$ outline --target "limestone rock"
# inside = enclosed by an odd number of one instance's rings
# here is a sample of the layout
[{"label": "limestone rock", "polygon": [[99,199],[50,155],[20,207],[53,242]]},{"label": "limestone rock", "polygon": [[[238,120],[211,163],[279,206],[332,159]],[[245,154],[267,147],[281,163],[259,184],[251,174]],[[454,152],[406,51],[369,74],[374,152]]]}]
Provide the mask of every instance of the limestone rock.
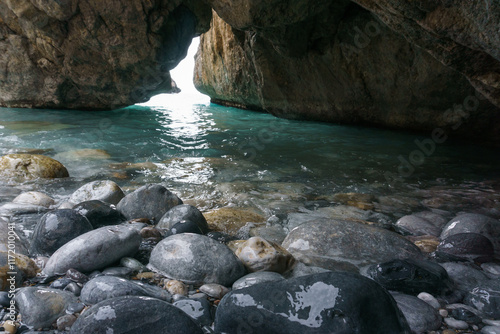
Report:
[{"label": "limestone rock", "polygon": [[72,268],[85,273],[104,268],[124,257],[134,254],[139,248],[141,241],[140,233],[135,229],[126,225],[116,225],[96,229],[81,235],[67,243],[56,251],[50,258],[42,272],[46,276],[60,275],[64,274],[68,269]]},{"label": "limestone rock", "polygon": [[306,264],[333,270],[337,269],[355,271],[364,266],[397,259],[413,258],[417,259],[421,257],[420,251],[414,244],[397,234],[383,229],[360,223],[340,220],[318,219],[301,225],[291,231],[281,245],[286,249],[297,259]]},{"label": "limestone rock", "polygon": [[88,109],[113,109],[148,100],[151,96],[164,92],[179,92],[169,73],[185,56],[192,38],[209,28],[210,8],[202,2],[176,0],[166,1],[155,0],[109,1],[39,1],[0,1],[0,83],[0,105],[11,107]]},{"label": "limestone rock", "polygon": [[23,154],[9,154],[4,156],[0,157],[0,176],[12,178],[26,179],[39,178],[61,178],[69,176],[67,169],[59,162],[49,157],[41,155]]},{"label": "limestone rock", "polygon": [[284,273],[293,268],[295,260],[290,253],[279,245],[271,243],[260,237],[253,237],[239,245],[238,249],[235,252],[236,255],[242,262],[245,265],[249,272],[264,271],[270,271],[280,273]]},{"label": "limestone rock", "polygon": [[[229,106],[266,111],[280,117],[343,123],[360,123],[394,128],[418,130],[431,134],[434,129],[441,128],[456,136],[483,138],[500,138],[498,104],[492,104],[473,88],[480,88],[453,69],[444,65],[419,47],[395,32],[374,15],[349,1],[320,2],[286,1],[259,2],[239,1],[232,3],[219,0],[209,1],[217,12],[212,21],[211,30],[202,36],[195,66],[195,84],[198,90],[210,96],[213,102]],[[490,77],[480,79],[489,82],[489,89],[498,81],[498,69],[491,70],[488,66],[500,66],[490,56],[485,64],[480,65]],[[476,67],[467,65],[473,51],[462,53],[462,67]],[[453,14],[450,10],[447,22],[453,22]],[[379,0],[359,0],[358,3],[375,2]],[[449,41],[444,35],[441,46]],[[403,30],[400,26],[391,27],[397,31]],[[478,91],[491,97],[483,88]],[[375,12],[386,22],[376,7]],[[402,2],[395,0],[387,0],[382,2]],[[388,7],[386,15],[392,15]],[[416,7],[412,4],[401,7]],[[418,23],[408,20],[413,26]],[[446,45],[461,48],[456,44]]]},{"label": "limestone rock", "polygon": [[240,261],[228,247],[208,237],[202,235],[187,233],[183,233],[170,236],[161,241],[152,251],[148,268],[158,272],[170,278],[182,281],[190,284],[201,283],[217,283],[226,286],[231,286],[233,282],[245,274],[245,269],[243,265]]}]

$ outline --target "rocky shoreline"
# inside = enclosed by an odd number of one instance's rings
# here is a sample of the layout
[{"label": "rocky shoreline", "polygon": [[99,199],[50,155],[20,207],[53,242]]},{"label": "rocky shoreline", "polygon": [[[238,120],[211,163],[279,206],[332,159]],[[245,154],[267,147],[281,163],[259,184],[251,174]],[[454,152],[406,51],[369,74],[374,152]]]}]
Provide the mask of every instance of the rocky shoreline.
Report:
[{"label": "rocky shoreline", "polygon": [[[285,224],[275,216],[265,217],[232,206],[206,213],[186,203],[163,184],[148,184],[126,194],[115,181],[101,180],[84,184],[70,195],[55,199],[43,193],[27,190],[11,201],[0,206],[0,297],[2,325],[5,333],[157,333],[441,333],[500,333],[500,220],[477,213],[462,213],[450,216],[439,210],[429,210],[410,213],[393,222],[379,216],[363,219],[353,219],[347,216],[326,217],[318,207],[309,213],[290,214]],[[360,211],[370,212],[372,200],[369,194],[339,194],[337,200],[356,205]],[[48,169],[65,168],[51,162],[47,165],[31,163],[17,177],[38,177]],[[21,164],[4,164],[1,171],[6,172]],[[67,174],[54,171],[54,176]]]}]

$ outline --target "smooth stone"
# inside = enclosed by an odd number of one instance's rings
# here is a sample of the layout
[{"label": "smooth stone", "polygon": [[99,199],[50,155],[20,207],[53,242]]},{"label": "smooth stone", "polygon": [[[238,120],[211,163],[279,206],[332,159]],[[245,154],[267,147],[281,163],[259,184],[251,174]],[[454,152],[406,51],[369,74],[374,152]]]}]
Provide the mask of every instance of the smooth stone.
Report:
[{"label": "smooth stone", "polygon": [[412,214],[415,216],[426,219],[442,229],[447,223],[448,222],[450,217],[449,212],[435,209],[431,211],[422,211],[414,213]]},{"label": "smooth stone", "polygon": [[41,206],[48,208],[53,205],[55,204],[55,203],[54,199],[47,195],[43,193],[35,191],[28,191],[30,192],[26,192],[22,193],[12,200],[13,203],[23,204],[27,204]]},{"label": "smooth stone", "polygon": [[474,260],[484,262],[493,258],[494,254],[494,247],[492,242],[486,237],[480,234],[474,233],[459,233],[457,234],[453,234],[445,238],[437,247],[436,252],[439,257],[441,252],[442,253],[466,260]]},{"label": "smooth stone", "polygon": [[88,219],[76,211],[68,209],[61,209],[52,211],[45,214],[35,228],[30,246],[29,252],[31,256],[50,256],[61,247],[68,242],[81,235],[94,229],[88,220]]},{"label": "smooth stone", "polygon": [[129,257],[125,257],[120,260],[120,265],[124,267],[132,269],[135,272],[139,272],[137,273],[143,272],[148,270],[146,266],[144,265],[139,261],[133,258]]},{"label": "smooth stone", "polygon": [[162,185],[158,184],[147,184],[127,195],[118,203],[117,208],[127,219],[146,218],[158,223],[165,213],[177,205],[183,204],[182,200]]},{"label": "smooth stone", "polygon": [[231,290],[219,284],[212,283],[210,284],[205,284],[200,287],[199,290],[201,292],[212,298],[220,299],[230,291]]},{"label": "smooth stone", "polygon": [[417,258],[423,257],[420,250],[411,242],[396,233],[383,229],[361,223],[332,219],[330,220],[316,220],[303,224],[292,230],[283,242],[282,246],[286,249],[297,259],[308,265],[317,266],[333,270],[337,269],[357,272],[363,266],[389,261],[394,259]]},{"label": "smooth stone", "polygon": [[257,227],[250,229],[250,236],[255,237],[260,237],[268,241],[273,242],[277,244],[281,244],[286,237],[286,233],[282,227],[278,225],[273,226],[267,227],[268,226],[261,227]]},{"label": "smooth stone", "polygon": [[57,328],[59,331],[70,330],[71,326],[73,325],[77,318],[77,317],[71,314],[67,314],[58,318],[56,324]]},{"label": "smooth stone", "polygon": [[443,240],[454,234],[467,233],[475,233],[480,234],[490,239],[495,248],[495,253],[498,257],[500,254],[500,221],[484,215],[471,213],[465,213],[457,216],[448,222],[446,226],[444,227],[440,237]]},{"label": "smooth stone", "polygon": [[211,310],[211,306],[207,299],[183,299],[177,301],[172,304],[183,311],[196,321],[200,326],[211,326],[213,322],[213,318]]},{"label": "smooth stone", "polygon": [[33,154],[9,154],[0,157],[0,176],[12,178],[26,179],[43,178],[62,178],[69,177],[69,174],[66,168],[58,161],[46,156]]},{"label": "smooth stone", "polygon": [[130,295],[133,296],[146,296],[161,299],[170,302],[171,300],[171,294],[157,286],[150,285],[113,276],[100,276],[91,280],[83,287],[80,298],[83,303],[93,305],[107,299]]},{"label": "smooth stone", "polygon": [[113,225],[117,225],[125,221],[125,217],[119,212],[118,212],[113,204],[110,204],[100,200],[91,200],[89,201],[82,202],[73,207],[73,211],[74,210],[86,217],[94,228],[99,228],[104,226]]},{"label": "smooth stone", "polygon": [[454,329],[463,330],[467,329],[469,328],[469,324],[468,326],[467,322],[448,317],[449,318],[445,318],[444,321],[448,326]]},{"label": "smooth stone", "polygon": [[136,296],[124,296],[105,300],[87,309],[77,320],[70,330],[69,334],[93,333],[95,334],[122,333],[154,333],[203,334],[203,332],[193,319],[184,312],[176,307],[164,301],[155,298]]},{"label": "smooth stone", "polygon": [[185,204],[180,204],[172,208],[163,215],[156,226],[156,227],[166,229],[172,229],[174,225],[182,221],[190,221],[194,223],[198,226],[202,233],[200,234],[206,234],[209,230],[207,222],[205,218],[201,212],[195,207],[191,205]]},{"label": "smooth stone", "polygon": [[108,267],[102,271],[102,275],[109,276],[114,276],[124,278],[130,277],[134,272],[134,270],[130,268],[124,267]]},{"label": "smooth stone", "polygon": [[199,226],[195,223],[191,221],[187,220],[182,220],[174,225],[170,230],[171,235],[172,234],[187,233],[204,234],[203,233]]},{"label": "smooth stone", "polygon": [[264,271],[272,271],[282,274],[292,269],[295,264],[295,259],[289,252],[279,245],[271,243],[260,237],[253,237],[240,244],[235,253],[236,255],[246,267],[249,272]]},{"label": "smooth stone", "polygon": [[439,310],[441,306],[437,299],[433,296],[430,294],[426,292],[422,292],[418,294],[417,298],[418,298],[424,301],[434,308]]},{"label": "smooth stone", "polygon": [[445,269],[438,264],[433,262],[422,260],[411,260],[413,259],[402,260],[396,259],[376,265],[370,266],[367,271],[368,276],[389,290],[399,291],[408,294],[412,294],[416,295],[421,292],[426,292],[440,294],[450,290],[452,284]]},{"label": "smooth stone", "polygon": [[69,304],[66,310],[66,313],[72,314],[76,313],[80,313],[85,307],[86,306],[82,303],[78,302],[74,303]]},{"label": "smooth stone", "polygon": [[262,271],[256,272],[248,274],[235,281],[232,286],[232,290],[235,290],[245,288],[257,284],[276,281],[284,279],[284,277],[280,274],[275,272]]},{"label": "smooth stone", "polygon": [[211,230],[218,232],[222,232],[231,235],[237,235],[241,228],[247,225],[247,223],[265,223],[265,217],[251,210],[232,207],[224,207],[204,213],[206,219]]},{"label": "smooth stone", "polygon": [[464,302],[466,304],[474,307],[488,317],[495,319],[500,319],[500,280],[489,280],[491,281],[484,282],[479,286],[471,290],[465,297]]},{"label": "smooth stone", "polygon": [[394,292],[392,295],[396,301],[398,307],[404,315],[412,331],[416,333],[423,333],[439,329],[442,323],[442,319],[437,310],[425,302],[416,297],[404,294]]},{"label": "smooth stone", "polygon": [[461,292],[466,293],[476,287],[482,285],[489,278],[481,271],[472,267],[471,265],[464,264],[462,263],[448,262],[446,263],[441,263],[441,265],[447,272],[449,277],[455,284],[455,288]]},{"label": "smooth stone", "polygon": [[429,220],[415,215],[408,215],[404,216],[397,221],[394,226],[396,230],[403,235],[407,235],[420,236],[425,235],[438,236],[441,234],[442,228],[444,224],[440,226]]},{"label": "smooth stone", "polygon": [[2,326],[4,329],[4,333],[11,334],[16,334],[17,332],[17,324],[15,323],[9,322],[11,321],[6,321]]},{"label": "smooth stone", "polygon": [[80,296],[82,288],[76,283],[75,282],[71,282],[62,290],[67,291],[68,291],[72,293],[76,296]]},{"label": "smooth stone", "polygon": [[172,279],[180,280],[189,284],[194,284],[217,283],[226,286],[231,286],[234,281],[241,277],[246,273],[243,265],[233,252],[226,246],[208,237],[202,235],[186,233],[171,236],[164,239],[156,245],[151,254],[150,261],[147,267],[152,270]]},{"label": "smooth stone", "polygon": [[80,283],[86,283],[89,279],[90,278],[86,275],[72,268],[71,268],[67,270],[65,276],[75,282]]},{"label": "smooth stone", "polygon": [[175,295],[187,296],[188,294],[188,287],[183,282],[176,280],[164,280],[164,287],[170,294]]},{"label": "smooth stone", "polygon": [[122,190],[115,182],[108,180],[101,180],[88,183],[79,188],[70,196],[69,201],[73,203],[79,203],[92,200],[98,200],[115,205],[119,203],[121,199],[125,197],[125,195]]},{"label": "smooth stone", "polygon": [[126,225],[116,225],[104,227],[85,233],[70,241],[56,251],[50,258],[42,272],[45,276],[63,275],[68,269],[73,268],[84,273],[88,273],[97,270],[102,269],[118,261],[123,257],[129,256],[135,253],[139,248],[141,242],[141,238],[137,230]]},{"label": "smooth stone", "polygon": [[4,203],[0,208],[0,217],[10,218],[16,215],[21,215],[36,214],[45,213],[49,209],[43,206],[27,204],[13,203]]},{"label": "smooth stone", "polygon": [[470,310],[463,307],[458,307],[460,308],[456,308],[450,309],[449,314],[452,317],[458,320],[460,320],[473,324],[481,324],[482,320],[478,315]]},{"label": "smooth stone", "polygon": [[273,333],[277,334],[302,333],[392,333],[409,334],[410,330],[403,315],[398,309],[392,297],[378,284],[357,274],[334,272],[325,273],[255,285],[230,292],[222,299],[217,308],[215,322],[215,333]]},{"label": "smooth stone", "polygon": [[500,334],[500,326],[486,326],[482,328],[481,331],[482,334]]},{"label": "smooth stone", "polygon": [[72,280],[66,277],[64,277],[53,281],[50,285],[49,287],[54,289],[58,289],[62,290],[69,284],[73,282]]},{"label": "smooth stone", "polygon": [[291,272],[287,273],[287,278],[294,278],[313,274],[317,274],[321,273],[330,272],[330,270],[319,267],[313,266],[309,266],[301,262],[297,262],[297,263]]},{"label": "smooth stone", "polygon": [[60,316],[64,315],[68,305],[77,302],[77,298],[72,293],[55,289],[35,287],[26,287],[19,290],[15,296],[16,305],[22,317],[23,323],[34,328],[49,328]]},{"label": "smooth stone", "polygon": [[9,293],[6,291],[0,291],[0,306],[4,307],[8,307],[10,306],[10,302],[11,298],[9,297]]}]

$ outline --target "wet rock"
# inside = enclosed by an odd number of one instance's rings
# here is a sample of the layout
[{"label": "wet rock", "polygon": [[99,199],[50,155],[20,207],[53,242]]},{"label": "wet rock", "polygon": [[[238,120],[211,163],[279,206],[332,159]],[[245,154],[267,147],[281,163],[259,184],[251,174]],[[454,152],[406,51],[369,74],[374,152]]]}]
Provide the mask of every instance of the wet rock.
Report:
[{"label": "wet rock", "polygon": [[36,225],[30,246],[29,252],[31,256],[50,256],[63,245],[81,235],[92,230],[92,226],[86,217],[75,211],[70,209],[53,210],[45,214],[37,225]]},{"label": "wet rock", "polygon": [[217,283],[226,286],[230,286],[236,280],[245,274],[245,269],[243,265],[240,261],[228,247],[208,237],[195,234],[184,233],[171,236],[163,240],[153,249],[148,266],[151,270],[161,273],[167,277],[185,282],[190,284],[199,283]]},{"label": "wet rock", "polygon": [[284,273],[292,269],[295,263],[295,260],[291,254],[282,247],[276,244],[273,244],[259,237],[253,237],[239,245],[238,249],[235,252],[236,256],[241,260],[249,272],[264,271],[271,271],[279,273]]},{"label": "wet rock", "polygon": [[191,221],[187,220],[183,220],[173,225],[169,232],[171,234],[188,233],[203,234],[203,233],[199,226],[195,223]]},{"label": "wet rock", "polygon": [[408,215],[404,216],[397,221],[395,225],[395,229],[400,233],[404,235],[412,235],[417,236],[426,235],[439,236],[441,233],[443,225],[438,224],[442,222],[436,223],[424,218],[414,215]]},{"label": "wet rock", "polygon": [[134,254],[139,248],[141,242],[141,238],[137,230],[125,225],[118,225],[104,227],[88,232],[70,241],[60,248],[51,256],[42,273],[48,276],[59,275],[64,274],[68,269],[73,268],[85,273],[104,268],[124,257]]},{"label": "wet rock", "polygon": [[67,314],[58,318],[56,324],[57,328],[59,331],[70,330],[71,326],[73,325],[77,318],[77,317],[71,314]]},{"label": "wet rock", "polygon": [[211,326],[213,322],[213,318],[211,310],[211,306],[207,299],[184,299],[174,302],[173,305],[183,311],[196,321],[200,326]]},{"label": "wet rock", "polygon": [[107,299],[123,296],[146,296],[161,299],[169,302],[171,301],[171,297],[170,293],[158,287],[133,281],[118,277],[110,276],[99,276],[91,280],[83,287],[80,298],[85,304],[96,304]]},{"label": "wet rock", "polygon": [[311,332],[326,333],[410,333],[405,320],[391,296],[375,282],[356,274],[346,273],[334,273],[330,272],[255,285],[245,288],[232,291],[223,298],[219,304],[216,312],[215,327],[216,332],[236,333],[241,330],[250,333],[307,333]]},{"label": "wet rock", "polygon": [[9,293],[6,291],[0,291],[0,305],[3,307],[8,307],[10,306],[10,302],[11,298],[9,297]]},{"label": "wet rock", "polygon": [[[29,278],[35,277],[39,270],[33,260],[24,255],[20,254],[14,254],[14,264],[9,263],[9,257],[12,262],[12,253],[9,253],[0,251],[0,291],[6,291],[10,290],[11,285],[12,281],[7,280],[14,276],[15,280],[14,285],[17,287],[21,286],[24,279]],[[10,272],[15,272],[15,276],[10,274]]]},{"label": "wet rock", "polygon": [[468,213],[457,216],[448,222],[444,228],[440,237],[442,241],[452,235],[464,233],[475,233],[480,234],[490,239],[495,249],[495,253],[498,257],[500,254],[500,221],[481,214]]},{"label": "wet rock", "polygon": [[50,285],[49,287],[54,289],[58,289],[63,290],[66,286],[72,282],[73,282],[72,280],[66,277],[64,277],[53,281]]},{"label": "wet rock", "polygon": [[140,230],[140,233],[141,237],[146,239],[150,238],[158,241],[162,239],[162,233],[160,230],[153,226],[146,226]]},{"label": "wet rock", "polygon": [[79,203],[94,200],[98,200],[115,205],[119,203],[119,202],[125,195],[122,190],[115,182],[108,180],[100,180],[88,183],[79,188],[70,196],[69,201],[73,203]]},{"label": "wet rock", "polygon": [[117,208],[126,218],[126,219],[145,218],[152,220],[156,223],[158,223],[165,213],[177,205],[183,204],[181,199],[160,184],[150,184],[141,187],[133,192],[127,195],[118,203]]},{"label": "wet rock", "polygon": [[122,266],[130,269],[134,272],[140,273],[141,272],[147,271],[147,267],[144,265],[139,261],[133,258],[127,257],[125,257],[120,260],[120,265],[122,265]]},{"label": "wet rock", "polygon": [[469,326],[466,321],[459,320],[452,318],[445,318],[444,321],[449,328],[457,329],[460,330],[464,330],[469,328]]},{"label": "wet rock", "polygon": [[38,328],[48,328],[61,316],[65,314],[66,309],[69,304],[77,302],[77,298],[72,293],[55,289],[34,287],[27,287],[19,290],[16,294],[15,298],[16,304],[22,317],[24,324]]},{"label": "wet rock", "polygon": [[372,210],[375,206],[371,203],[375,201],[375,196],[370,194],[356,193],[338,193],[333,196],[333,200],[341,204],[346,205],[353,206],[363,210]]},{"label": "wet rock", "polygon": [[292,271],[287,274],[287,278],[294,278],[313,274],[317,274],[321,273],[330,272],[330,270],[319,267],[313,266],[309,266],[301,262],[297,262],[295,266]]},{"label": "wet rock", "polygon": [[440,242],[440,241],[437,237],[431,236],[417,236],[413,237],[408,235],[407,239],[411,241],[424,253],[430,253],[435,252],[436,249]]},{"label": "wet rock", "polygon": [[475,312],[470,308],[466,308],[463,304],[464,308],[457,304],[456,308],[454,305],[451,309],[449,305],[447,308],[449,308],[449,315],[454,318],[458,320],[461,320],[471,324],[480,324],[482,323],[482,319],[477,315],[478,311],[476,309]]},{"label": "wet rock", "polygon": [[273,225],[275,226],[266,227],[268,226],[257,227],[250,229],[250,236],[255,237],[260,237],[266,240],[274,243],[281,244],[286,237],[286,233],[282,227],[278,225]]},{"label": "wet rock", "polygon": [[242,277],[233,283],[232,288],[234,290],[245,288],[254,285],[266,282],[271,282],[281,280],[285,278],[281,274],[274,272],[262,271],[251,273]]},{"label": "wet rock", "polygon": [[485,262],[493,259],[494,253],[494,247],[490,239],[480,234],[474,233],[457,233],[459,234],[454,234],[447,237],[439,244],[436,250],[436,255],[440,257],[461,260],[470,260],[478,262]]},{"label": "wet rock", "polygon": [[212,283],[210,284],[206,284],[202,285],[199,289],[200,291],[208,296],[213,298],[220,299],[230,291],[229,289],[219,284]]},{"label": "wet rock", "polygon": [[164,285],[165,288],[170,294],[175,295],[187,296],[188,294],[188,288],[183,282],[176,280],[165,280]]},{"label": "wet rock", "polygon": [[408,294],[412,294],[416,295],[421,292],[428,292],[434,294],[441,294],[449,290],[452,284],[445,269],[438,264],[429,261],[408,259],[403,260],[396,259],[376,265],[370,266],[367,271],[367,275],[389,290],[399,291]]},{"label": "wet rock", "polygon": [[481,331],[482,334],[500,334],[500,326],[486,326],[482,328]]},{"label": "wet rock", "polygon": [[205,234],[209,237],[221,243],[225,243],[224,244],[228,243],[237,239],[237,238],[221,232],[216,232],[212,231]]},{"label": "wet rock", "polygon": [[70,176],[67,169],[59,162],[47,156],[30,154],[9,154],[0,157],[0,176],[19,179],[48,178],[62,178]]},{"label": "wet rock", "polygon": [[466,293],[478,286],[480,286],[489,279],[483,272],[473,267],[473,266],[461,263],[448,262],[446,263],[442,263],[441,265],[447,272],[450,279],[455,282],[455,288],[463,293]]},{"label": "wet rock", "polygon": [[391,293],[397,303],[398,308],[402,311],[412,331],[416,333],[425,333],[433,330],[437,330],[441,325],[442,319],[437,310],[420,299],[413,296],[397,293]]},{"label": "wet rock", "polygon": [[440,309],[441,305],[440,304],[436,298],[430,294],[426,292],[422,292],[418,294],[417,298],[418,298],[424,301],[431,306],[436,309]]},{"label": "wet rock", "polygon": [[86,283],[89,279],[90,278],[86,275],[72,268],[71,268],[67,270],[65,276],[70,279],[74,282],[81,283]]},{"label": "wet rock", "polygon": [[75,282],[71,282],[62,290],[67,291],[68,291],[72,293],[76,296],[80,296],[82,288],[76,283]]},{"label": "wet rock", "polygon": [[70,161],[77,162],[75,161],[103,160],[111,159],[111,155],[105,150],[101,149],[91,149],[87,148],[85,149],[79,149],[67,151],[56,154],[55,158],[61,160],[66,161]]},{"label": "wet rock", "polygon": [[105,300],[93,306],[84,312],[77,320],[71,329],[69,333],[73,334],[90,333],[103,334],[111,332],[116,333],[178,333],[203,334],[201,328],[184,312],[178,308],[164,301],[155,298],[135,296],[124,296]]},{"label": "wet rock", "polygon": [[231,235],[236,235],[240,229],[248,223],[264,223],[266,218],[257,213],[247,209],[229,207],[225,207],[204,213],[204,215],[211,230],[218,232],[222,232]]},{"label": "wet rock", "polygon": [[119,277],[126,278],[130,277],[134,272],[134,270],[130,268],[126,267],[108,267],[102,271],[102,275]]},{"label": "wet rock", "polygon": [[[0,217],[0,252],[9,252],[9,237],[10,239],[10,243],[15,242],[13,244],[15,247],[16,254],[28,255],[28,250],[23,241],[19,236],[16,227],[19,226],[12,223],[9,224],[9,221]],[[14,238],[14,240],[11,239]]]},{"label": "wet rock", "polygon": [[88,201],[82,202],[73,207],[73,209],[87,218],[91,224],[93,228],[99,228],[104,226],[113,225],[117,225],[125,221],[125,217],[115,209],[114,205],[98,200],[92,200]]},{"label": "wet rock", "polygon": [[182,221],[190,221],[194,223],[199,227],[202,232],[201,234],[206,234],[209,230],[207,222],[205,218],[201,212],[195,207],[191,205],[186,204],[182,204],[173,207],[162,216],[160,220],[156,226],[163,229],[170,229],[176,224]]},{"label": "wet rock", "polygon": [[41,206],[48,208],[56,203],[55,202],[50,196],[49,196],[43,193],[35,191],[29,191],[31,192],[26,192],[22,193],[15,198],[12,202],[14,203],[23,204],[27,204]]},{"label": "wet rock", "polygon": [[0,208],[0,217],[11,218],[11,219],[17,215],[22,216],[33,214],[38,214],[47,212],[48,210],[46,207],[42,206],[26,204],[14,203],[4,203]]},{"label": "wet rock", "polygon": [[471,290],[465,297],[464,302],[466,304],[474,307],[488,317],[495,319],[500,319],[500,280],[491,280],[482,283],[477,287]]},{"label": "wet rock", "polygon": [[494,263],[484,263],[480,265],[482,266],[481,267],[486,275],[487,275],[491,278],[500,278],[500,264]]},{"label": "wet rock", "polygon": [[388,261],[395,259],[418,258],[422,256],[419,249],[409,241],[394,232],[360,223],[340,220],[326,220],[322,219],[306,223],[292,230],[282,244],[295,258],[308,265],[317,266],[332,270],[337,269],[355,271],[364,266]]}]

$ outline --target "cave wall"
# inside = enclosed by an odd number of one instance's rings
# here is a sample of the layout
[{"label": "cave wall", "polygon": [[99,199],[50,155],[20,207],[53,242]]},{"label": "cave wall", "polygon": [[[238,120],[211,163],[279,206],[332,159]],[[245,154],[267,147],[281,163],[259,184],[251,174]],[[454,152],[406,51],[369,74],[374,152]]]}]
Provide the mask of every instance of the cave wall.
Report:
[{"label": "cave wall", "polygon": [[63,1],[41,0],[0,0],[0,105],[11,107],[87,109],[111,109],[146,101],[152,96],[164,92],[174,92],[178,90],[169,73],[185,56],[192,39],[208,29],[211,17],[211,9],[201,1],[163,0],[71,0]]},{"label": "cave wall", "polygon": [[[456,135],[468,137],[486,136],[493,142],[500,138],[498,108],[479,93],[463,74],[443,64],[426,51],[392,30],[374,14],[349,1],[325,2],[323,8],[311,12],[292,10],[291,16],[282,13],[291,8],[275,11],[265,11],[260,16],[257,8],[252,7],[253,2],[231,7],[213,5],[224,20],[214,12],[210,30],[202,36],[196,60],[194,79],[196,87],[219,104],[266,111],[281,117],[356,124],[366,124],[394,128],[427,131],[442,128]],[[242,10],[250,12],[247,16],[233,14]],[[300,17],[295,16],[296,12],[307,13]],[[280,21],[281,16],[290,19],[284,22]]]}]

